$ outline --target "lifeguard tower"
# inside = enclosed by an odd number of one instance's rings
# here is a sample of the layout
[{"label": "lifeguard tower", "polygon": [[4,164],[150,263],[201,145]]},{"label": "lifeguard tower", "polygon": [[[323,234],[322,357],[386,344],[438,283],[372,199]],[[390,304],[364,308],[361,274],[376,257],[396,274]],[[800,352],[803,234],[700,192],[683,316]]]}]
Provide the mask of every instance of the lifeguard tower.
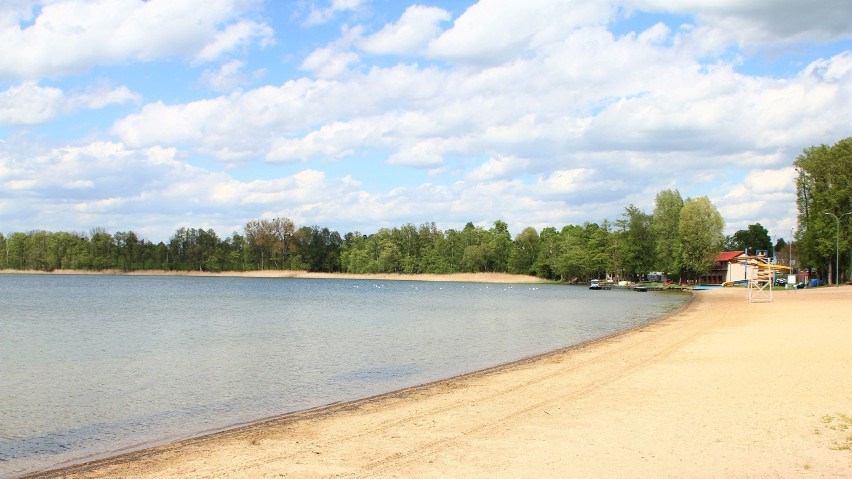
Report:
[{"label": "lifeguard tower", "polygon": [[769,258],[760,251],[758,255],[748,256],[739,256],[731,261],[741,264],[745,269],[748,291],[748,302],[769,302],[773,301],[773,288],[776,272],[789,272],[790,268],[786,266],[771,263]]}]

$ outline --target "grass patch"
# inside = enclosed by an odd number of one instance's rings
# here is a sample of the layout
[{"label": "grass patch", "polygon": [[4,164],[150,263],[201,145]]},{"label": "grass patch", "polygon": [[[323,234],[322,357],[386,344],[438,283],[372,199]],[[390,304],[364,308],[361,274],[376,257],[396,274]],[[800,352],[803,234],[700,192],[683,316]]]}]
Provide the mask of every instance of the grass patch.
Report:
[{"label": "grass patch", "polygon": [[830,447],[833,450],[848,451],[852,452],[852,416],[844,414],[837,414],[835,415],[825,415],[820,419],[825,430],[834,432],[831,436],[835,436]]}]

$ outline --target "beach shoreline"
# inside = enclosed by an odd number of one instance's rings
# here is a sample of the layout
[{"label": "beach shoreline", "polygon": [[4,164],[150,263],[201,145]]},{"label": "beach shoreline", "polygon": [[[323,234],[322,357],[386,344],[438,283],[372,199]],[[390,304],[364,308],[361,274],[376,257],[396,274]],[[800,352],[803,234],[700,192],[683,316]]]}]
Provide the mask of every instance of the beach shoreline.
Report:
[{"label": "beach shoreline", "polygon": [[[515,477],[533,472],[548,477],[629,475],[633,477],[748,477],[781,476],[844,477],[852,463],[843,425],[852,412],[852,386],[849,375],[852,322],[845,316],[852,301],[852,287],[776,292],[772,303],[748,303],[743,288],[699,292],[685,308],[661,320],[605,338],[485,370],[378,396],[267,419],[211,434],[25,477],[387,477],[469,477],[473,475]],[[821,324],[810,324],[806,315],[819,309]]]},{"label": "beach shoreline", "polygon": [[[68,470],[78,467],[115,460],[131,460],[133,454],[143,454],[152,449],[166,447],[181,447],[199,441],[205,441],[212,437],[237,434],[263,427],[268,424],[277,424],[296,421],[319,415],[333,414],[354,409],[361,405],[390,398],[401,398],[434,387],[440,387],[446,383],[504,372],[514,368],[546,359],[551,356],[567,353],[573,350],[589,347],[597,343],[615,338],[666,320],[686,309],[694,296],[677,289],[674,293],[689,294],[689,298],[675,310],[644,323],[600,337],[504,363],[408,387],[350,400],[335,402],[306,409],[279,414],[199,432],[184,437],[156,440],[119,449],[91,454],[85,457],[72,459],[53,466],[28,472],[21,478],[52,477],[53,473]],[[499,281],[479,281],[486,283]],[[435,278],[430,281],[443,281]]]},{"label": "beach shoreline", "polygon": [[131,271],[109,270],[94,271],[88,270],[66,269],[49,271],[2,269],[0,274],[33,274],[56,275],[104,275],[202,277],[272,278],[313,279],[339,279],[362,280],[397,281],[461,282],[494,283],[513,283],[517,284],[548,283],[549,281],[534,276],[505,273],[462,273],[440,274],[391,274],[387,273],[377,274],[332,273],[312,272],[297,270],[271,270],[239,272],[235,271],[216,272],[194,271],[137,270]]}]

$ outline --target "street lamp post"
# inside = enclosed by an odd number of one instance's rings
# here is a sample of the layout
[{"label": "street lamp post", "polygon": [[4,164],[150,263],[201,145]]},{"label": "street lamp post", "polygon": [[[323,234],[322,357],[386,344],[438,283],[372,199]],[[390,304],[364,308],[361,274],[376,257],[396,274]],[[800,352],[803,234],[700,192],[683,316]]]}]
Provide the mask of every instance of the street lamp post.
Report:
[{"label": "street lamp post", "polygon": [[840,215],[840,217],[830,212],[824,212],[824,214],[832,216],[836,221],[836,253],[835,276],[835,287],[839,286],[839,231],[840,219],[847,215],[852,214],[852,211]]}]

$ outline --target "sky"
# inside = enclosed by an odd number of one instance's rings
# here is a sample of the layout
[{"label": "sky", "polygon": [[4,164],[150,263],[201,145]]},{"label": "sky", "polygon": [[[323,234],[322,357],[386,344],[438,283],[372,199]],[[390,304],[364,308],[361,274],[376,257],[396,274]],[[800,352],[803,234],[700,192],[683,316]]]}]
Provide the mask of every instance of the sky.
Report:
[{"label": "sky", "polygon": [[760,222],[774,238],[788,238],[796,223],[794,159],[807,147],[834,143],[852,135],[852,3],[845,0],[425,0],[420,3],[398,0],[0,0],[0,231],[133,231],[151,242],[167,241],[179,227],[213,229],[222,238],[241,231],[249,220],[287,217],[300,227],[318,225],[343,234],[434,222],[440,230],[505,221],[513,237],[524,229],[618,220],[630,203],[651,214],[658,191],[676,188],[684,198],[708,196],[724,217],[726,235]]}]

